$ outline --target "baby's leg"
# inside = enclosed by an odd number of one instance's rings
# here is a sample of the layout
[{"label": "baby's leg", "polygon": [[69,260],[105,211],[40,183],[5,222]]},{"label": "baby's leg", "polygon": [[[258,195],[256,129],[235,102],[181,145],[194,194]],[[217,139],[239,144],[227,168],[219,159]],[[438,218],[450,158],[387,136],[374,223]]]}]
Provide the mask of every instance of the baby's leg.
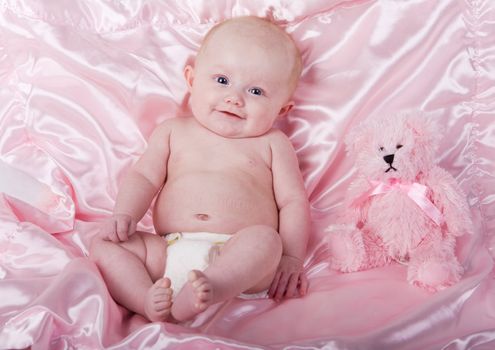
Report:
[{"label": "baby's leg", "polygon": [[136,231],[126,242],[116,243],[96,238],[91,242],[90,257],[98,265],[112,297],[120,304],[131,310],[144,316],[152,321],[166,320],[170,313],[172,293],[169,280],[163,277],[166,255],[166,243],[164,239],[156,235]]},{"label": "baby's leg", "polygon": [[189,273],[189,280],[178,294],[172,306],[172,316],[179,321],[187,320],[206,309],[209,305],[230,299],[244,292],[254,293],[266,290],[269,286],[275,274],[282,252],[282,244],[278,233],[271,227],[258,225],[246,228],[234,234],[232,238],[221,248],[219,253],[205,271],[201,272],[195,270]]}]

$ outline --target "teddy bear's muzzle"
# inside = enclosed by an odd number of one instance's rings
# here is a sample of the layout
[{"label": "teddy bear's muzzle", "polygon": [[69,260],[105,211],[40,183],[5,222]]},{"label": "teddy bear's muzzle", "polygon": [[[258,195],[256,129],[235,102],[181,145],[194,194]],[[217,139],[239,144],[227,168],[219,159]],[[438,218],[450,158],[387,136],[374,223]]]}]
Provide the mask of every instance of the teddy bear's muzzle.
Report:
[{"label": "teddy bear's muzzle", "polygon": [[397,169],[392,166],[394,159],[394,154],[390,154],[383,157],[383,158],[386,163],[389,164],[389,168],[385,171],[386,173],[390,171],[391,170],[397,171]]}]

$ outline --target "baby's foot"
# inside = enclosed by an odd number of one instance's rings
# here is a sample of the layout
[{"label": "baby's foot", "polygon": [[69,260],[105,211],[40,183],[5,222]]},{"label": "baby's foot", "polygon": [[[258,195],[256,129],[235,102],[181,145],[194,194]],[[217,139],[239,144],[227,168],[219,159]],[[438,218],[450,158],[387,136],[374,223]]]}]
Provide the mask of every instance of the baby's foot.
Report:
[{"label": "baby's foot", "polygon": [[151,321],[166,321],[169,317],[171,312],[172,302],[172,289],[170,288],[171,284],[170,280],[167,278],[161,278],[154,283],[149,289],[145,298],[145,316]]},{"label": "baby's foot", "polygon": [[188,320],[203,311],[212,304],[213,298],[213,293],[212,286],[208,278],[200,271],[196,270],[191,270],[188,275],[188,281],[181,290],[177,296],[172,307],[172,315],[176,321],[182,321]]}]

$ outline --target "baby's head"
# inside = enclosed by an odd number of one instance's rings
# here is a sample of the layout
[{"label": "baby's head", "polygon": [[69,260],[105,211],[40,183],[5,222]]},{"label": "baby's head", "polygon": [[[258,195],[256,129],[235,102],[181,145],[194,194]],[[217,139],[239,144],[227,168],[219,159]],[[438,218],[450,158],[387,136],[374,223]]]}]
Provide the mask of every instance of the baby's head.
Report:
[{"label": "baby's head", "polygon": [[299,51],[290,36],[276,25],[257,17],[240,17],[223,22],[211,29],[204,39],[195,61],[194,67],[188,65],[185,69],[185,76],[191,96],[191,105],[193,113],[198,122],[208,129],[224,137],[238,138],[259,136],[269,131],[278,117],[286,114],[294,105],[291,96],[296,87],[302,67]]}]

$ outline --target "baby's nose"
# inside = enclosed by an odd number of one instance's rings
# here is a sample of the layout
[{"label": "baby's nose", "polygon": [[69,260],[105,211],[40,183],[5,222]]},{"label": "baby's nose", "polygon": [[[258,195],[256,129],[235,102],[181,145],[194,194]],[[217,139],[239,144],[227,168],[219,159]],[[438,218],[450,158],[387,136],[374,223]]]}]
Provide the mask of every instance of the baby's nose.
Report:
[{"label": "baby's nose", "polygon": [[243,106],[243,102],[241,97],[237,94],[233,93],[235,94],[230,94],[225,97],[224,101],[228,104],[232,104],[236,106],[241,107]]}]

